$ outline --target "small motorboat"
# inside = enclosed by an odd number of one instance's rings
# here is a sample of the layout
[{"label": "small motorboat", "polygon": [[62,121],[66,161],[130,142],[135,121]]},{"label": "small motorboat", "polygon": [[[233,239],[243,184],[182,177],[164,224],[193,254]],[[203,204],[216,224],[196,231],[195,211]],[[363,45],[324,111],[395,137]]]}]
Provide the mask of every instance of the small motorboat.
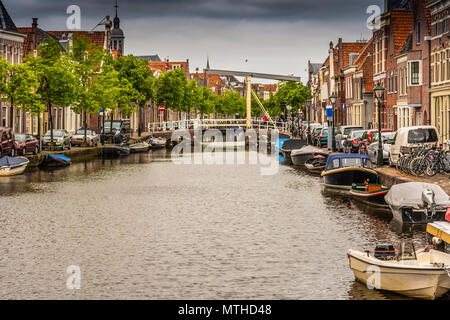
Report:
[{"label": "small motorboat", "polygon": [[0,177],[12,176],[22,174],[25,170],[29,162],[28,158],[22,157],[15,157],[5,156],[1,158],[0,159]]},{"label": "small motorboat", "polygon": [[147,152],[150,150],[151,146],[149,143],[145,142],[140,142],[133,144],[129,145],[130,153],[140,153]]},{"label": "small motorboat", "polygon": [[285,141],[284,141],[280,150],[284,158],[284,164],[287,165],[292,165],[291,154],[293,150],[301,149],[303,147],[307,144],[306,141],[301,140],[297,139],[290,139]]},{"label": "small motorboat", "polygon": [[318,155],[321,155],[327,158],[328,158],[329,154],[323,150],[312,146],[307,145],[299,149],[293,150],[290,155],[292,163],[296,166],[305,166],[306,161],[313,158]]},{"label": "small motorboat", "polygon": [[104,145],[101,149],[100,154],[103,156],[118,156],[129,155],[130,153],[130,148],[126,146],[123,144],[119,145]]},{"label": "small motorboat", "polygon": [[437,299],[447,293],[450,289],[450,255],[430,248],[418,250],[400,250],[396,252],[393,245],[378,245],[373,252],[368,251],[350,250],[347,252],[350,267],[354,274],[356,279],[365,284],[372,289],[385,290],[415,298],[431,300]]},{"label": "small motorboat", "polygon": [[322,155],[317,155],[312,158],[308,160],[305,162],[305,166],[308,171],[309,172],[313,174],[321,174],[322,172],[325,168],[326,167],[327,157]]},{"label": "small motorboat", "polygon": [[333,154],[328,157],[326,168],[321,174],[324,178],[326,186],[328,190],[348,191],[352,188],[353,184],[372,183],[378,183],[378,177],[377,173],[373,168],[372,162],[368,156],[359,154]]},{"label": "small motorboat", "polygon": [[384,208],[388,209],[385,200],[385,195],[389,192],[390,188],[379,184],[371,184],[367,182],[362,184],[358,183],[354,183],[351,188],[350,193],[355,200],[371,205],[383,206]]},{"label": "small motorboat", "polygon": [[65,167],[70,165],[71,163],[71,158],[68,157],[62,154],[49,154],[47,153],[40,157],[38,165],[40,167]]},{"label": "small motorboat", "polygon": [[152,137],[147,141],[151,146],[152,149],[156,149],[165,148],[167,143],[167,139],[160,137],[156,138]]},{"label": "small motorboat", "polygon": [[398,184],[393,186],[385,197],[385,201],[389,206],[395,219],[400,222],[407,223],[426,223],[436,221],[444,221],[447,210],[450,205],[450,200],[448,195],[442,189],[439,185],[421,182],[410,182]]}]

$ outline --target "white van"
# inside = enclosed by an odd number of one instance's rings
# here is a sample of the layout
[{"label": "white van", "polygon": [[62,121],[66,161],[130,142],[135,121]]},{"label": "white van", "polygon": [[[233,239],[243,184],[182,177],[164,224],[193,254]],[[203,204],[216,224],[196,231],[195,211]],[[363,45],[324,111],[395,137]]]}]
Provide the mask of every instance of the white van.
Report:
[{"label": "white van", "polygon": [[424,147],[439,146],[440,142],[439,136],[436,127],[432,126],[416,126],[412,127],[404,127],[399,129],[394,136],[390,150],[389,161],[389,166],[394,166],[398,161],[401,155],[411,148],[418,147]]}]

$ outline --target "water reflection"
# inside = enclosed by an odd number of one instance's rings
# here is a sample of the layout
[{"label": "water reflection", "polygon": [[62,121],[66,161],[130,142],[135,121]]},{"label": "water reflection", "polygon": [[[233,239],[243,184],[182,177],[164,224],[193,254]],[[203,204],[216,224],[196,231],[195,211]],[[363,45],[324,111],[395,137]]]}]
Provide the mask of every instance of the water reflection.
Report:
[{"label": "water reflection", "polygon": [[[112,159],[101,158],[72,165],[59,170],[32,170],[23,175],[0,180],[0,298],[55,299],[119,299],[130,298],[153,299],[404,299],[400,296],[370,290],[355,281],[346,257],[347,249],[372,249],[379,241],[396,244],[404,239],[413,240],[417,247],[427,243],[423,231],[400,235],[389,227],[389,218],[372,213],[359,207],[349,199],[324,194],[322,178],[283,165],[275,176],[261,176],[259,167],[254,165],[176,165],[170,161],[170,152],[162,150]],[[82,288],[75,292],[65,289],[66,267],[73,264],[79,265],[83,273]]]}]

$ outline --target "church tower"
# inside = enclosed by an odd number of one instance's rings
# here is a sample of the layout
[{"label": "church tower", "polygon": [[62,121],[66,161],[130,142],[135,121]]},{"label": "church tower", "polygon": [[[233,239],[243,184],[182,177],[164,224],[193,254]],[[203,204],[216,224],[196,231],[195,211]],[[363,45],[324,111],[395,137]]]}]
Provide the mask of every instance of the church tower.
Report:
[{"label": "church tower", "polygon": [[125,39],[123,31],[120,28],[120,20],[118,16],[118,7],[117,0],[116,0],[115,9],[115,17],[113,21],[113,28],[111,31],[111,48],[112,50],[116,50],[118,51],[118,55],[121,56],[124,54],[124,39]]}]

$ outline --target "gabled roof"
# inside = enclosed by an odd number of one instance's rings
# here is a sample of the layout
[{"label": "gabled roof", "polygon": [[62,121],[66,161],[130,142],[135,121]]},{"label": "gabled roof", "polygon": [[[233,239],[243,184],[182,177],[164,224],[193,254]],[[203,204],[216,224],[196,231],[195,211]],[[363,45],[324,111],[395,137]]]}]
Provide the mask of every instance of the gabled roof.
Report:
[{"label": "gabled roof", "polygon": [[352,43],[342,43],[342,48],[343,68],[349,66],[350,60],[350,54],[352,53],[357,54],[361,52],[361,50],[365,47],[367,43],[363,42],[356,42]]},{"label": "gabled roof", "polygon": [[[24,55],[30,54],[32,50],[34,50],[33,46],[32,33],[32,28],[30,27],[21,27],[17,28],[18,32],[25,34],[27,35],[24,39],[24,45],[23,49]],[[37,45],[39,45],[44,39],[48,38],[56,40],[58,40],[53,36],[49,34],[43,30],[39,28],[37,30]]]},{"label": "gabled roof", "polygon": [[135,57],[138,59],[140,59],[150,61],[161,61],[161,58],[157,54],[155,55],[137,56]]},{"label": "gabled roof", "polygon": [[397,9],[391,10],[391,23],[390,21],[391,28],[391,32],[393,36],[395,50],[394,54],[399,55],[412,29],[413,18],[412,14],[413,14],[411,10]]},{"label": "gabled roof", "polygon": [[48,31],[46,32],[59,40],[66,40],[71,38],[75,35],[88,38],[91,43],[95,43],[97,45],[101,47],[104,47],[105,39],[105,32],[101,31],[95,31],[91,32],[87,31]]},{"label": "gabled roof", "polygon": [[2,2],[1,0],[0,1],[0,29],[16,32],[18,31],[17,28]]},{"label": "gabled roof", "polygon": [[372,37],[362,49],[359,53],[359,55],[353,64],[359,67],[364,63],[368,55],[366,54],[370,51],[372,44],[373,46],[373,39]]}]

